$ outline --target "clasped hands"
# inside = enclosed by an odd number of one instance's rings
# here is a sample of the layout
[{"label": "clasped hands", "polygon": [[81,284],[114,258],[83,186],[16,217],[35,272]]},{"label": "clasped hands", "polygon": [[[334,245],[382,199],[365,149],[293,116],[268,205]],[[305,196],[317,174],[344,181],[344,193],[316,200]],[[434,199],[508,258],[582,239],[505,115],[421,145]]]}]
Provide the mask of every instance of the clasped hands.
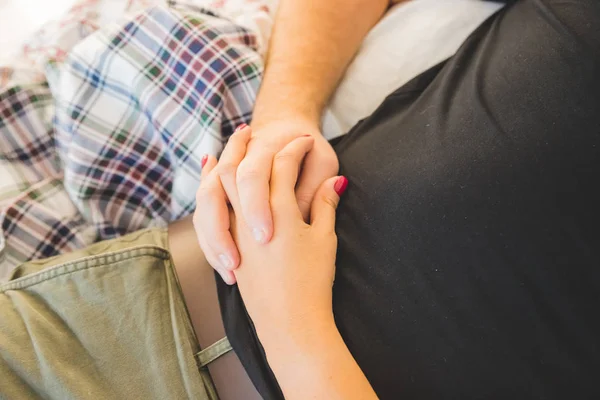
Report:
[{"label": "clasped hands", "polygon": [[247,309],[258,330],[277,321],[278,325],[306,323],[307,318],[319,321],[332,318],[332,287],[334,278],[337,241],[335,230],[335,213],[340,197],[348,183],[346,178],[337,176],[338,160],[331,146],[318,132],[303,133],[301,129],[290,129],[280,125],[271,125],[254,134],[249,126],[242,126],[232,135],[219,160],[211,156],[204,156],[200,187],[197,193],[197,207],[194,216],[194,225],[200,245],[208,261],[229,285],[237,282]]}]

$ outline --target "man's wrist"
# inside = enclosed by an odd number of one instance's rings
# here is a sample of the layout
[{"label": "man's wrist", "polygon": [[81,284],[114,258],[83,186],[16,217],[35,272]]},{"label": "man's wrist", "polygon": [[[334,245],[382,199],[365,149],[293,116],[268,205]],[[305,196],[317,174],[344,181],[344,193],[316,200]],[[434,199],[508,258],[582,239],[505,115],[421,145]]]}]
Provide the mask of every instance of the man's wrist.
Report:
[{"label": "man's wrist", "polygon": [[253,129],[258,130],[262,128],[274,125],[283,126],[296,126],[315,131],[316,130],[318,131],[320,127],[320,121],[317,120],[304,115],[289,113],[281,113],[276,115],[271,116],[257,117],[252,120],[252,125]]},{"label": "man's wrist", "polygon": [[271,119],[267,119],[263,118],[251,121],[252,128],[255,135],[259,135],[263,134],[271,135],[279,133],[288,133],[309,134],[316,136],[321,134],[320,127],[320,123],[313,121],[302,116],[297,115],[285,117],[279,115]]},{"label": "man's wrist", "polygon": [[320,132],[321,120],[321,113],[316,111],[315,112],[301,111],[292,107],[286,107],[274,105],[273,107],[257,107],[254,112],[252,123],[253,129],[258,130],[265,127],[273,125],[286,126],[296,126],[306,130],[310,130],[311,132]]}]

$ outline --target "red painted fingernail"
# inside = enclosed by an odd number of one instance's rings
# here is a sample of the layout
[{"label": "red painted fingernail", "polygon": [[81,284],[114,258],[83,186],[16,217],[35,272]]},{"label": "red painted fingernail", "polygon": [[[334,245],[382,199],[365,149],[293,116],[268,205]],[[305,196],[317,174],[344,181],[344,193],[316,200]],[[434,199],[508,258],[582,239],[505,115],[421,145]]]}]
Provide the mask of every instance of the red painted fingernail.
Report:
[{"label": "red painted fingernail", "polygon": [[206,164],[208,160],[208,155],[204,155],[201,160],[201,167],[203,168]]},{"label": "red painted fingernail", "polygon": [[235,132],[236,132],[240,131],[248,126],[248,125],[244,123],[240,125],[235,129],[234,133]]},{"label": "red painted fingernail", "polygon": [[346,190],[349,182],[347,178],[343,176],[340,176],[337,180],[334,186],[334,189],[337,194],[341,197]]}]

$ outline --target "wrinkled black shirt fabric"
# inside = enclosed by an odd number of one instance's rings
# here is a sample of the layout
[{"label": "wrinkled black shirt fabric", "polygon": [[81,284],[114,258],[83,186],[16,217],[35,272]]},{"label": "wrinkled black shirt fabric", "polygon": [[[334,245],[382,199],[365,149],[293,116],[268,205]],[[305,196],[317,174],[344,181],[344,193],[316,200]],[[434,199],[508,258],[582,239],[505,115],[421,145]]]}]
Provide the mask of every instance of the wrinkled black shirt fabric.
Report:
[{"label": "wrinkled black shirt fabric", "polygon": [[[506,6],[474,32],[451,59],[429,70],[391,94],[374,114],[357,124],[350,133],[333,144],[350,185],[339,206],[336,227],[339,241],[333,297],[336,323],[348,347],[381,399],[600,399],[600,227],[600,2],[593,0],[521,0]],[[217,278],[223,318],[228,337],[256,387],[265,399],[283,399],[236,286],[228,287]]]}]

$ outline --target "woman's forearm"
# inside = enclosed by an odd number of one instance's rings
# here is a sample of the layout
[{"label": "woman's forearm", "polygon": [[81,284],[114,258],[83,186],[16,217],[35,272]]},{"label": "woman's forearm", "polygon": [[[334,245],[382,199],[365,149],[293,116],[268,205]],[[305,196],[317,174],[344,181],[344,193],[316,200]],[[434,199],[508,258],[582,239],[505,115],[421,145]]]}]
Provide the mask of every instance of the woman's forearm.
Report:
[{"label": "woman's forearm", "polygon": [[345,69],[358,49],[363,39],[372,26],[381,18],[389,4],[389,0],[281,0],[271,41],[264,78],[256,103],[252,125],[255,129],[274,120],[278,121],[301,118],[318,126],[324,106],[337,85]]},{"label": "woman's forearm", "polygon": [[378,399],[365,376],[347,348],[339,333],[331,316],[323,321],[302,323],[298,326],[282,330],[276,334],[272,331],[264,336],[261,340],[266,352],[269,363],[287,400],[303,399],[362,400]]}]

